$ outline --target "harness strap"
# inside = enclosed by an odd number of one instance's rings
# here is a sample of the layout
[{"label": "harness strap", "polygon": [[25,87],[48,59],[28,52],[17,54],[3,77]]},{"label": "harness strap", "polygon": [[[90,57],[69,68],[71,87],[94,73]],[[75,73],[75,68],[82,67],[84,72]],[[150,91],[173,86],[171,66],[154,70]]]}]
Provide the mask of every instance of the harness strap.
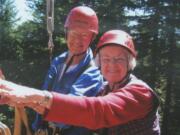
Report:
[{"label": "harness strap", "polygon": [[14,127],[14,131],[13,135],[21,135],[22,124],[24,124],[26,131],[26,135],[32,135],[31,131],[29,127],[27,114],[24,108],[21,108],[15,107],[15,118]]},{"label": "harness strap", "polygon": [[20,111],[16,106],[15,109],[15,114],[14,127],[14,131],[13,135],[20,135],[21,131],[21,125],[22,123],[20,114],[19,110]]},{"label": "harness strap", "polygon": [[32,135],[31,131],[29,127],[30,127],[28,121],[28,117],[25,109],[23,108],[18,111],[20,111],[20,115],[22,119],[22,121],[26,129],[26,134],[28,135]]}]

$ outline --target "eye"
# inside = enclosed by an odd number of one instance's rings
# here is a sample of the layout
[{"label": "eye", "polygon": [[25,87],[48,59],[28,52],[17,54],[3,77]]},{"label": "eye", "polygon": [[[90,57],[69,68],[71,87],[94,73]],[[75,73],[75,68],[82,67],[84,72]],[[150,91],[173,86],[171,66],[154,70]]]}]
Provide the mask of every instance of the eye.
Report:
[{"label": "eye", "polygon": [[72,37],[71,38],[75,37],[76,33],[72,31],[69,31],[68,33],[68,37]]},{"label": "eye", "polygon": [[103,63],[109,63],[111,61],[110,58],[103,58],[101,59]]},{"label": "eye", "polygon": [[83,33],[82,32],[81,36],[85,37],[89,35],[87,33]]},{"label": "eye", "polygon": [[82,38],[86,39],[90,37],[90,34],[86,33],[82,33],[81,36]]},{"label": "eye", "polygon": [[125,58],[115,58],[113,59],[117,62],[115,63],[121,63],[125,61]]}]

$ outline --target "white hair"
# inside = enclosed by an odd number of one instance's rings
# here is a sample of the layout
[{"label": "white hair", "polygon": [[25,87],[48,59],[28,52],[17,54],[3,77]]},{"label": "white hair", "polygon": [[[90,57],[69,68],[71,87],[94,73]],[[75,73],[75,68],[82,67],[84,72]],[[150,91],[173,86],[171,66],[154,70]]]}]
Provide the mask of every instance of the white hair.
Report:
[{"label": "white hair", "polygon": [[132,54],[128,53],[128,59],[129,65],[129,69],[133,71],[136,66],[137,62],[136,59]]},{"label": "white hair", "polygon": [[98,67],[100,67],[100,61],[99,52],[95,55],[94,62],[95,60],[95,65]]}]

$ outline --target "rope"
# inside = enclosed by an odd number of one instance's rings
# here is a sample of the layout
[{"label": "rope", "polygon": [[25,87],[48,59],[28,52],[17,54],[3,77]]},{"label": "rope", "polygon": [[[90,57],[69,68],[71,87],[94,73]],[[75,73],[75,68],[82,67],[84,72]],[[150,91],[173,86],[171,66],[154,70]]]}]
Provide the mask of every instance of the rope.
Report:
[{"label": "rope", "polygon": [[53,38],[51,37],[53,37],[54,25],[54,0],[46,0],[47,6],[46,5],[47,15],[47,30],[49,38],[48,45],[49,55],[49,59],[50,63],[51,63],[53,52],[54,46],[53,42]]}]

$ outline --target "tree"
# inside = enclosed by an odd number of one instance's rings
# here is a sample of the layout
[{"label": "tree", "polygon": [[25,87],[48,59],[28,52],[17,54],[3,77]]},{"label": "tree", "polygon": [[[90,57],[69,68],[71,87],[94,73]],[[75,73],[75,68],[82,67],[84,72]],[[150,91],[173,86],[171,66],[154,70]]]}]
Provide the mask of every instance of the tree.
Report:
[{"label": "tree", "polygon": [[[14,24],[15,24],[17,20],[16,16],[17,12],[15,7],[14,4],[13,0],[0,0],[0,62],[0,67],[2,63],[1,63],[3,59],[8,58],[13,58],[14,55],[12,54],[15,54],[14,51],[16,47],[14,46],[13,45],[13,32]],[[4,122],[9,124],[8,125],[12,124],[12,119],[8,119],[12,114],[12,109],[10,110],[11,109],[6,107],[8,106],[1,106],[0,110],[0,121],[6,121]],[[6,115],[3,114],[6,113]]]},{"label": "tree", "polygon": [[12,35],[14,26],[18,19],[16,17],[17,12],[15,7],[14,4],[13,0],[0,0],[0,29],[1,27],[0,32],[0,56],[1,60],[3,58],[14,57],[12,56],[7,55],[10,53],[13,55],[13,50],[14,52],[15,48],[12,43],[13,43],[12,41],[13,37]]},{"label": "tree", "polygon": [[[179,62],[180,60],[180,46],[178,45],[179,31],[179,13],[180,5],[178,0],[170,0],[172,1],[164,0],[155,1],[141,0],[120,0],[122,1],[114,0],[66,0],[68,1],[60,0],[55,0],[55,14],[54,18],[55,28],[53,35],[54,44],[55,44],[54,56],[58,55],[66,49],[65,40],[65,34],[64,23],[68,13],[74,6],[85,5],[92,7],[97,13],[99,20],[99,28],[100,32],[95,41],[94,44],[96,44],[100,36],[106,31],[112,29],[122,29],[131,34],[135,41],[135,45],[138,52],[138,61],[139,63],[135,71],[137,76],[141,76],[158,94],[160,98],[161,108],[160,107],[161,120],[163,135],[169,134],[178,135],[180,132],[179,126],[180,98],[179,86],[180,74],[179,70],[180,66]],[[13,66],[8,68],[8,76],[10,78],[15,77],[11,80],[32,86],[40,87],[40,83],[43,79],[43,75],[48,66],[48,51],[47,49],[48,37],[46,29],[46,4],[44,0],[28,0],[28,5],[32,11],[34,20],[25,22],[14,29],[11,22],[15,21],[10,13],[12,11],[12,7],[6,8],[12,4],[7,4],[8,2],[12,3],[12,0],[0,0],[1,4],[0,15],[0,30],[1,34],[0,41],[0,59],[6,58],[10,58],[10,53],[16,60],[21,60],[21,64],[12,63]],[[32,71],[35,67],[37,71],[33,73],[39,76],[35,80]],[[4,64],[8,67],[9,63]],[[15,75],[19,73],[19,77]],[[11,8],[11,11],[6,10]],[[12,19],[14,21],[8,21]]]},{"label": "tree", "polygon": [[168,1],[164,4],[166,9],[163,9],[167,11],[165,12],[164,10],[165,26],[166,37],[167,53],[168,59],[167,66],[167,70],[166,74],[167,78],[167,83],[166,87],[165,100],[163,116],[162,127],[162,133],[163,135],[167,135],[171,134],[178,135],[180,132],[179,128],[176,128],[178,124],[179,122],[180,124],[179,117],[176,115],[173,114],[178,114],[180,111],[179,100],[176,95],[179,95],[178,85],[179,79],[177,76],[178,76],[177,67],[179,67],[179,65],[177,62],[177,61],[179,57],[176,58],[180,51],[177,45],[178,41],[178,35],[176,31],[178,28],[179,22],[180,20],[179,15],[179,11],[180,5],[177,0],[173,0],[175,1]]}]

